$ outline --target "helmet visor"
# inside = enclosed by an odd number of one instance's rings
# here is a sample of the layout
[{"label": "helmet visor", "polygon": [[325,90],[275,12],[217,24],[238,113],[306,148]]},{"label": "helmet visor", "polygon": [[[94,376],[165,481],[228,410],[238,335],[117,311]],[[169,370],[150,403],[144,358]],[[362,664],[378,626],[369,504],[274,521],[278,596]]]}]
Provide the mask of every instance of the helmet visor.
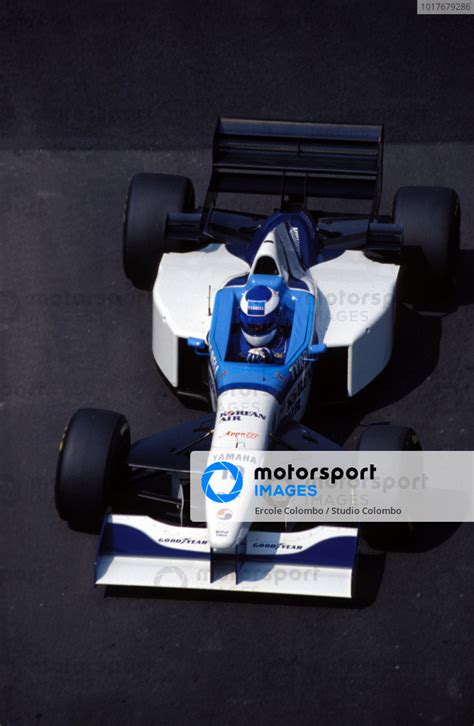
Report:
[{"label": "helmet visor", "polygon": [[242,326],[245,332],[253,336],[258,335],[264,335],[272,330],[275,327],[275,323],[272,319],[271,321],[256,323],[258,322],[252,323],[245,322]]}]

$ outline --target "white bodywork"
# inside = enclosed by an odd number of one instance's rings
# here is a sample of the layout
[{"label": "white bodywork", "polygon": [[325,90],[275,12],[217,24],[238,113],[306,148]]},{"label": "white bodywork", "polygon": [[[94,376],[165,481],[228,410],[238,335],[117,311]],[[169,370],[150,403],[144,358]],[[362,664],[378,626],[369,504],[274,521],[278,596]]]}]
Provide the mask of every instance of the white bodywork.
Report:
[{"label": "white bodywork", "polygon": [[153,352],[156,362],[169,382],[176,387],[178,383],[178,339],[192,337],[206,338],[210,325],[212,308],[215,294],[231,278],[248,272],[249,268],[246,263],[228,252],[224,245],[212,244],[202,250],[185,253],[169,253],[164,255],[160,264],[153,292]]},{"label": "white bodywork", "polygon": [[318,294],[317,328],[321,339],[329,348],[344,347],[348,349],[347,394],[352,397],[374,379],[385,367],[391,357],[395,314],[396,287],[399,269],[398,265],[375,262],[369,259],[360,251],[347,251],[335,259],[320,263],[310,269]]}]

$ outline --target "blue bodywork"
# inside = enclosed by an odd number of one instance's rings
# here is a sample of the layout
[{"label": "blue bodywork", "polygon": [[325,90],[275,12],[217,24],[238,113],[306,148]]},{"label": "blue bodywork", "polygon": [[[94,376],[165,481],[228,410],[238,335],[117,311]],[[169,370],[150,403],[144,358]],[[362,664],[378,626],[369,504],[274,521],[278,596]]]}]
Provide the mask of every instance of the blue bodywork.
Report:
[{"label": "blue bodywork", "polygon": [[[321,251],[313,219],[305,211],[296,213],[276,212],[267,218],[259,227],[250,244],[242,242],[228,241],[226,245],[228,251],[251,265],[260,246],[264,240],[273,229],[281,224],[285,225],[292,240],[301,265],[305,270],[317,263]],[[290,277],[290,286],[306,289],[305,283],[295,277]],[[244,275],[230,281],[228,285],[239,284],[244,284],[248,276]]]},{"label": "blue bodywork", "polygon": [[[211,368],[215,381],[217,395],[231,388],[257,389],[267,391],[282,401],[288,390],[297,378],[295,365],[313,341],[313,323],[315,311],[315,297],[307,291],[288,288],[280,276],[251,275],[244,287],[225,287],[216,294],[209,339]],[[285,315],[291,316],[291,330],[286,357],[283,363],[248,363],[229,360],[229,348],[232,325],[238,325],[240,299],[243,292],[259,283],[279,290]],[[298,374],[302,373],[305,366],[298,367]]]},{"label": "blue bodywork", "polygon": [[[227,390],[238,388],[264,390],[282,402],[292,385],[301,377],[305,378],[311,361],[305,359],[309,347],[314,341],[315,298],[304,281],[290,275],[288,283],[279,275],[252,274],[232,280],[216,294],[209,338],[211,368],[217,395]],[[239,306],[242,295],[249,289],[259,284],[279,291],[282,307],[282,321],[290,330],[286,356],[282,362],[258,363],[239,362],[232,358],[230,350],[232,331],[239,326]],[[252,262],[261,244],[272,229],[282,224],[286,225],[302,267],[306,268],[315,263],[318,253],[314,225],[307,213],[301,212],[297,214],[277,213],[271,216],[261,225],[247,251],[247,261]]]}]

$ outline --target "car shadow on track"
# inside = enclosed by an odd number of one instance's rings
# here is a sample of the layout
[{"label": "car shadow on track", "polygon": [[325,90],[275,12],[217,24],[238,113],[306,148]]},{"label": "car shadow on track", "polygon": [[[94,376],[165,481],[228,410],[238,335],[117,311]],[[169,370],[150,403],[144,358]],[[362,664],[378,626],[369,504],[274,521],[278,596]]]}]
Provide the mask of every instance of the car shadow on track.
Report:
[{"label": "car shadow on track", "polygon": [[369,547],[378,550],[389,552],[420,553],[428,551],[441,545],[450,538],[460,527],[462,523],[454,522],[420,522],[415,524],[405,524],[391,523],[362,525],[363,536]]},{"label": "car shadow on track", "polygon": [[[392,357],[387,367],[368,387],[352,398],[347,398],[334,401],[330,401],[331,382],[326,380],[319,381],[317,370],[315,370],[311,402],[304,422],[323,435],[341,445],[351,448],[355,446],[360,431],[358,427],[364,417],[402,399],[426,380],[435,369],[438,362],[442,323],[442,314],[426,315],[404,305],[400,305],[397,316]],[[316,418],[313,412],[318,412]],[[383,423],[385,419],[376,422]]]}]

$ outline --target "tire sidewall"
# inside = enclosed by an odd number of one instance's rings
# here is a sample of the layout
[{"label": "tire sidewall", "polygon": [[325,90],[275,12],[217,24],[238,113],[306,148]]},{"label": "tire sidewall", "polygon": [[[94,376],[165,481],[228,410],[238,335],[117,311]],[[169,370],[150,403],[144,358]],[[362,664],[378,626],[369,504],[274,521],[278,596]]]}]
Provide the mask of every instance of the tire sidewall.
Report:
[{"label": "tire sidewall", "polygon": [[393,207],[393,222],[403,227],[402,261],[404,268],[401,296],[409,301],[413,300],[422,302],[424,297],[429,301],[442,300],[452,291],[458,263],[460,228],[460,209],[459,198],[453,189],[441,187],[401,187],[395,197]]},{"label": "tire sidewall", "polygon": [[[368,427],[361,432],[356,450],[363,451],[418,451],[422,449],[421,444],[415,431],[411,427],[378,424]],[[382,550],[396,549],[413,541],[416,536],[416,524],[403,522],[391,522],[389,523],[368,523],[361,525],[361,537],[372,547]]]},{"label": "tire sidewall", "polygon": [[72,418],[64,433],[61,441],[56,473],[55,497],[57,510],[61,517],[71,522],[78,522],[94,525],[99,521],[113,493],[114,488],[119,486],[125,481],[127,474],[127,457],[130,444],[130,432],[126,418],[116,412],[93,409],[80,409]]},{"label": "tire sidewall", "polygon": [[124,210],[122,251],[123,267],[126,275],[137,288],[150,291],[153,287],[162,255],[167,251],[166,236],[166,226],[169,213],[193,211],[194,207],[194,190],[191,181],[186,177],[161,174],[137,174],[132,180],[129,187]]}]

